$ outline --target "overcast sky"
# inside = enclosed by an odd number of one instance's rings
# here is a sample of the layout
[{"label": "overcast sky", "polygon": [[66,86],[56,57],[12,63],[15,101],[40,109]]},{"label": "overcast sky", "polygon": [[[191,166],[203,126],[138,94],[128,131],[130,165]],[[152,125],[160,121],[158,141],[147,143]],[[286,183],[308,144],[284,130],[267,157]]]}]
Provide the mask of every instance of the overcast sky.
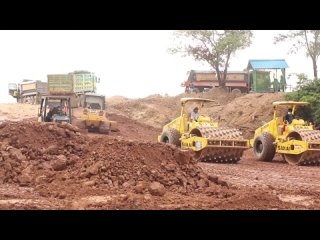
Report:
[{"label": "overcast sky", "polygon": [[[0,64],[1,68],[0,81],[0,102],[14,102],[13,98],[8,95],[8,82],[18,83],[25,79],[47,81],[47,74],[61,74],[71,72],[75,70],[87,70],[95,73],[102,80],[98,87],[98,93],[108,96],[120,95],[132,98],[139,98],[154,94],[164,94],[175,95],[185,91],[180,85],[186,78],[187,70],[210,70],[209,65],[194,61],[191,57],[185,58],[178,55],[171,55],[166,51],[172,44],[172,31],[157,30],[149,31],[126,31],[122,30],[116,31],[105,30],[101,31],[20,31],[10,31],[0,30]],[[305,73],[312,78],[312,67],[311,60],[305,56],[304,50],[295,55],[288,55],[289,45],[284,43],[273,45],[273,39],[276,34],[285,31],[258,30],[254,32],[253,44],[249,48],[237,52],[231,61],[229,70],[240,71],[246,68],[249,59],[286,59],[289,66],[286,73]]]}]

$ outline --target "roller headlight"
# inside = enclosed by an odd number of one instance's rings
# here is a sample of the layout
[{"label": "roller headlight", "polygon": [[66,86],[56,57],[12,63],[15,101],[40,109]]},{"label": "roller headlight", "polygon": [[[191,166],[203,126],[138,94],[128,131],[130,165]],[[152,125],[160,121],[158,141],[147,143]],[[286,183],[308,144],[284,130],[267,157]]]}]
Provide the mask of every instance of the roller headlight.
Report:
[{"label": "roller headlight", "polygon": [[200,142],[195,142],[195,147],[197,148],[201,148],[202,147],[202,143]]}]

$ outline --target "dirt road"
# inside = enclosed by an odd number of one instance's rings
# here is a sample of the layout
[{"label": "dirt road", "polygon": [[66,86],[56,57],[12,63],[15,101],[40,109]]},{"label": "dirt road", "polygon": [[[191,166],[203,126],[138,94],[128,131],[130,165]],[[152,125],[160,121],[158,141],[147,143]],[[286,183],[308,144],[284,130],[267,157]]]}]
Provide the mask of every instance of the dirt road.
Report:
[{"label": "dirt road", "polygon": [[234,165],[213,164],[203,163],[199,164],[204,171],[209,174],[215,175],[227,182],[231,185],[242,188],[262,190],[269,190],[281,200],[285,202],[291,202],[299,205],[319,207],[320,185],[320,168],[316,166],[311,167],[303,166],[293,166],[286,163],[278,155],[273,162],[261,162],[256,160],[253,155],[252,150],[248,150],[243,159],[238,164]]},{"label": "dirt road", "polygon": [[316,166],[293,166],[283,161],[278,157],[272,162],[261,162],[256,160],[252,155],[251,150],[238,164],[234,165],[212,164],[200,163],[200,165],[206,172],[214,174],[234,185],[239,186],[252,187],[262,189],[274,189],[284,191],[295,191],[320,193],[320,168]]}]

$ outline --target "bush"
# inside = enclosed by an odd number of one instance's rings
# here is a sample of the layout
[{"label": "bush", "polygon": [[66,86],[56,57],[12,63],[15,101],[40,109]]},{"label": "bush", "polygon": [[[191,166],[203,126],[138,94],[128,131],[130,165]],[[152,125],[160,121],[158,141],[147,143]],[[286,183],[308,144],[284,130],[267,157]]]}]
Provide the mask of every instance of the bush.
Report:
[{"label": "bush", "polygon": [[302,107],[298,109],[298,114],[306,120],[313,121],[317,124],[315,125],[320,125],[320,79],[316,79],[314,80],[308,80],[306,84],[300,85],[300,86],[297,91],[292,92],[285,95],[285,99],[287,100],[298,101],[308,102],[310,103],[310,107]]}]

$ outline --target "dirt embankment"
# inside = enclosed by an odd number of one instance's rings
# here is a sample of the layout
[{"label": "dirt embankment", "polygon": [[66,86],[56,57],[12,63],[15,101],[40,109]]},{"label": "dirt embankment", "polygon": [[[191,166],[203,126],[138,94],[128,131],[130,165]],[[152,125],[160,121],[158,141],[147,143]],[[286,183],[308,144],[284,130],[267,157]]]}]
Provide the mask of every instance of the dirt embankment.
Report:
[{"label": "dirt embankment", "polygon": [[284,95],[281,93],[263,93],[241,94],[230,93],[220,90],[213,90],[205,93],[194,94],[183,94],[173,97],[164,97],[160,95],[152,95],[146,98],[138,99],[130,99],[118,100],[112,103],[112,99],[106,100],[110,111],[122,115],[157,128],[161,128],[175,118],[179,116],[180,112],[180,99],[183,97],[198,97],[211,99],[216,102],[207,105],[202,112],[207,114],[220,123],[220,126],[226,126],[240,128],[243,132],[245,137],[251,138],[255,129],[261,126],[263,121],[269,121],[272,117],[272,102],[282,100]]},{"label": "dirt embankment", "polygon": [[113,102],[112,99],[107,99],[107,105],[110,112],[125,116],[138,121],[157,128],[162,128],[164,124],[169,122],[173,119],[179,115],[180,109],[180,97],[163,97],[160,95],[152,95],[145,98],[137,99],[133,99],[127,100],[120,102]]},{"label": "dirt embankment", "polygon": [[162,129],[153,127],[149,125],[144,124],[135,120],[130,119],[124,116],[119,115],[115,114],[110,114],[109,113],[108,118],[113,121],[116,121],[119,131],[117,132],[111,132],[110,135],[113,136],[120,136],[129,140],[141,141],[142,142],[148,141],[153,142],[157,142],[157,136],[162,133]]},{"label": "dirt embankment", "polygon": [[[160,143],[140,142],[126,140],[120,137],[103,136],[94,138],[90,138],[78,132],[77,128],[67,124],[58,125],[33,122],[7,122],[0,125],[1,132],[0,137],[0,166],[0,184],[15,184],[21,187],[32,187],[37,194],[43,197],[67,200],[67,208],[82,208],[83,203],[79,203],[81,197],[94,196],[99,193],[110,193],[114,194],[110,201],[105,207],[112,208],[131,208],[130,201],[134,204],[137,199],[146,200],[146,205],[148,209],[148,201],[160,196],[174,194],[191,194],[196,191],[204,191],[210,187],[221,188],[218,178],[210,177],[202,172],[193,160],[191,152],[184,152],[174,147]],[[155,200],[152,204],[157,204]]]}]

